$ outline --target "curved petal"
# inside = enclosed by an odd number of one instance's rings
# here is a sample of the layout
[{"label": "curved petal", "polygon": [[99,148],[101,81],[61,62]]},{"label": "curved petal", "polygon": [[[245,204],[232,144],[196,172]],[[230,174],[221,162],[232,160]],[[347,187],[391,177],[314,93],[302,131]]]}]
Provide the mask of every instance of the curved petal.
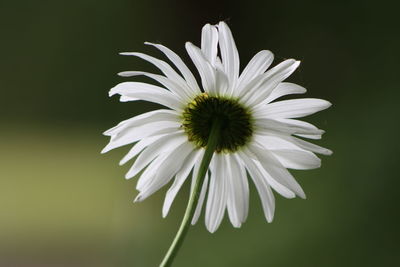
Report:
[{"label": "curved petal", "polygon": [[119,54],[123,55],[134,56],[141,58],[146,61],[147,61],[155,66],[164,73],[165,76],[174,81],[178,84],[183,88],[187,88],[187,84],[185,80],[167,63],[166,62],[151,56],[142,53],[134,52],[124,52]]},{"label": "curved petal", "polygon": [[[128,179],[133,177],[137,174],[144,168],[153,160],[161,154],[165,153],[179,146],[183,143],[187,141],[187,138],[182,132],[174,134],[166,135],[162,137],[147,147],[138,157],[126,175],[127,180]],[[138,183],[138,188],[142,187]]]},{"label": "curved petal", "polygon": [[281,149],[277,150],[269,150],[280,162],[285,168],[303,170],[319,168],[321,165],[321,160],[314,154],[312,152],[299,150],[289,149]]},{"label": "curved petal", "polygon": [[176,95],[181,101],[182,102],[187,102],[194,96],[188,92],[178,84],[168,78],[164,76],[140,71],[124,71],[117,74],[123,77],[129,77],[142,75],[150,78],[158,82],[168,89],[170,91]]},{"label": "curved petal", "polygon": [[260,149],[258,146],[252,145],[248,147],[252,153],[261,164],[267,173],[274,179],[279,183],[288,188],[301,198],[305,198],[305,194],[301,187],[293,177],[271,153],[266,150]]},{"label": "curved petal", "polygon": [[265,100],[263,103],[269,103],[283,96],[291,94],[302,94],[306,92],[306,89],[303,87],[293,83],[283,82],[277,85],[277,86]]},{"label": "curved petal", "polygon": [[117,125],[102,133],[107,136],[111,136],[116,135],[122,131],[128,128],[141,126],[148,123],[161,121],[165,121],[178,122],[179,120],[179,115],[176,111],[165,109],[160,109],[141,114],[132,118],[122,121]]},{"label": "curved petal", "polygon": [[237,80],[239,76],[239,70],[240,66],[238,50],[237,51],[236,45],[231,32],[229,28],[225,22],[220,22],[218,25],[219,40],[219,44],[223,67],[224,65],[224,70],[231,84],[231,90],[236,86]]},{"label": "curved petal", "polygon": [[125,102],[128,101],[133,101],[142,100],[157,103],[165,106],[175,110],[182,110],[184,104],[180,102],[176,96],[169,91],[163,88],[156,86],[144,83],[136,82],[124,82],[117,85],[110,90],[109,95],[120,94],[121,96],[121,101]]},{"label": "curved petal", "polygon": [[[207,171],[204,179],[199,198],[194,215],[193,216],[191,223],[192,225],[196,224],[198,220],[201,213],[206,194],[208,187],[209,175],[209,171]],[[193,190],[195,181],[197,178],[198,171],[201,164],[200,160],[195,166],[194,170],[192,174],[192,182],[191,191]],[[202,152],[202,157],[204,154],[204,149]]]},{"label": "curved petal", "polygon": [[164,121],[155,122],[149,123],[139,127],[135,127],[127,129],[123,132],[122,132],[115,136],[111,137],[110,141],[107,145],[100,153],[105,153],[113,149],[136,142],[142,139],[147,137],[152,136],[163,134],[170,134],[180,132],[184,132],[180,128],[180,124],[171,122]]},{"label": "curved petal", "polygon": [[136,201],[141,201],[145,199],[170,181],[181,168],[183,163],[186,158],[193,150],[193,145],[184,142],[171,152],[167,153],[162,164],[160,164],[156,172],[144,183],[140,189],[140,193],[136,199]]},{"label": "curved petal", "polygon": [[275,199],[269,185],[267,181],[256,165],[251,158],[250,158],[244,153],[240,151],[239,157],[245,162],[246,168],[256,187],[260,197],[265,216],[268,222],[272,222],[274,214],[275,208]]},{"label": "curved petal", "polygon": [[247,91],[242,100],[250,106],[255,106],[263,102],[279,84],[292,74],[297,68],[300,64],[300,62],[293,59],[289,59],[279,64],[262,75],[261,82],[255,87]]},{"label": "curved petal", "polygon": [[264,73],[272,63],[273,61],[274,56],[273,56],[272,52],[271,52],[267,50],[263,50],[259,52],[250,60],[250,61],[245,68],[241,74],[238,81],[237,90],[234,95],[241,95],[241,92],[245,86],[258,76]]},{"label": "curved petal", "polygon": [[267,135],[270,133],[279,133],[284,135],[299,134],[320,135],[324,133],[324,131],[316,128],[315,126],[311,127],[311,124],[300,124],[295,122],[284,120],[286,121],[263,118],[258,118],[255,122],[255,133],[258,133],[262,135]]},{"label": "curved petal", "polygon": [[154,46],[155,47],[165,54],[168,58],[178,69],[181,72],[193,94],[198,94],[200,91],[199,87],[195,78],[191,71],[189,69],[179,56],[174,52],[168,48],[160,44],[156,44],[148,42],[145,42],[145,44]]},{"label": "curved petal", "polygon": [[201,155],[201,151],[199,150],[193,150],[188,156],[185,160],[182,166],[182,167],[176,175],[175,179],[173,183],[167,192],[166,195],[163,207],[162,212],[163,217],[166,217],[173,202],[178,192],[187,178],[193,168],[195,164],[199,159]]},{"label": "curved petal", "polygon": [[210,63],[214,67],[217,55],[218,36],[218,32],[215,26],[209,25],[211,24],[207,24],[202,28],[201,45],[201,50],[203,53],[205,57]]},{"label": "curved petal", "polygon": [[210,63],[209,63],[200,49],[189,42],[187,42],[185,46],[188,53],[199,73],[201,78],[203,87],[206,92],[211,93],[216,93],[215,81],[216,79],[214,70]]},{"label": "curved petal", "polygon": [[123,157],[119,163],[121,165],[125,164],[127,162],[137,155],[145,148],[165,135],[156,135],[158,136],[153,136],[144,138],[142,139],[133,146],[127,154]]},{"label": "curved petal", "polygon": [[283,139],[285,138],[289,141],[294,143],[296,145],[303,149],[316,153],[326,155],[330,155],[333,153],[332,151],[328,149],[314,144],[292,136],[293,137],[279,137]]}]

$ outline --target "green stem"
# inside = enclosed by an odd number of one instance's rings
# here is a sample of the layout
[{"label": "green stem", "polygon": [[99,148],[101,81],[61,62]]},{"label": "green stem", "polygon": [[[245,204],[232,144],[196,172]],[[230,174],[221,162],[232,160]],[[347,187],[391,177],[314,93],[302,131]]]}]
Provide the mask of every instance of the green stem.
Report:
[{"label": "green stem", "polygon": [[191,193],[187,207],[179,229],[173,241],[160,266],[161,267],[167,267],[171,266],[172,262],[181,246],[190,226],[190,223],[195,211],[198,201],[203,182],[206,174],[213,155],[217,145],[220,133],[220,123],[218,119],[215,119],[213,122],[204,155],[202,159],[194,187]]}]

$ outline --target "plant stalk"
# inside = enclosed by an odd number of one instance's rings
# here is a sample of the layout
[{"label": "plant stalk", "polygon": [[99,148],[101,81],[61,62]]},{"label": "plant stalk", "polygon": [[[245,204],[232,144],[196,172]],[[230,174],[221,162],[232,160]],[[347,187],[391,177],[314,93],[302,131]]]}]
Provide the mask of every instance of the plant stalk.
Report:
[{"label": "plant stalk", "polygon": [[197,176],[194,187],[191,193],[187,207],[183,218],[181,224],[173,241],[162,262],[161,261],[160,267],[169,267],[172,263],[178,252],[189,229],[191,221],[195,211],[199,198],[203,182],[215,150],[219,140],[221,126],[218,118],[215,118],[213,122],[205,151],[201,163]]}]

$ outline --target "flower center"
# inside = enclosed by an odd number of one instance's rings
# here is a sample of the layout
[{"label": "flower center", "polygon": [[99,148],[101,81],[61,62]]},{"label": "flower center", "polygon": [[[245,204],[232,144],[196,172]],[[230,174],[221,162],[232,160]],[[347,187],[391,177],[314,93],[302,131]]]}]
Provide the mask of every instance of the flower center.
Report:
[{"label": "flower center", "polygon": [[182,125],[187,135],[189,140],[199,147],[205,147],[207,144],[213,120],[217,117],[221,123],[221,134],[216,148],[216,152],[235,152],[249,141],[253,132],[253,126],[251,112],[240,104],[237,100],[231,98],[216,96],[210,96],[205,93],[197,96],[193,101],[188,104],[183,113],[183,120]]}]

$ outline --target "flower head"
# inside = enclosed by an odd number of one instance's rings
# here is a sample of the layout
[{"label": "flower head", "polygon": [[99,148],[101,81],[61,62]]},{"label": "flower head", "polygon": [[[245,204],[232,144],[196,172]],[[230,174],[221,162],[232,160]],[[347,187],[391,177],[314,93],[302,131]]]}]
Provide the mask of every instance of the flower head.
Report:
[{"label": "flower head", "polygon": [[275,206],[275,200],[271,188],[286,198],[305,197],[303,190],[287,169],[311,169],[320,167],[320,160],[314,153],[329,155],[331,151],[302,139],[320,139],[324,131],[319,129],[311,124],[297,119],[327,108],[331,105],[328,101],[310,98],[274,101],[285,95],[306,93],[306,89],[298,85],[284,81],[301,63],[293,59],[288,59],[268,70],[273,60],[273,54],[265,49],[254,56],[240,74],[239,67],[239,56],[231,31],[223,21],[216,25],[205,25],[202,30],[201,49],[190,43],[186,43],[186,49],[198,71],[201,79],[200,87],[194,76],[178,55],[163,45],[146,43],[160,50],[176,68],[178,72],[166,62],[145,54],[133,52],[120,54],[139,57],[151,63],[159,69],[163,75],[137,71],[127,71],[119,74],[125,77],[143,75],[155,80],[160,86],[138,82],[123,82],[111,89],[110,96],[120,94],[120,101],[133,101],[142,100],[160,104],[167,108],[148,112],[124,121],[104,133],[112,138],[103,152],[122,146],[135,143],[132,148],[120,163],[123,164],[137,156],[125,178],[131,178],[140,174],[137,187],[140,193],[135,200],[142,201],[172,180],[174,180],[166,195],[162,213],[166,216],[175,197],[187,178],[192,175],[192,188],[209,138],[212,122],[217,118],[221,123],[220,134],[214,155],[203,183],[198,203],[192,221],[192,225],[198,220],[204,201],[206,201],[205,214],[206,228],[211,232],[217,231],[226,209],[233,227],[240,227],[247,217],[249,201],[249,191],[248,176],[253,181],[260,196],[267,222],[272,222]]}]

